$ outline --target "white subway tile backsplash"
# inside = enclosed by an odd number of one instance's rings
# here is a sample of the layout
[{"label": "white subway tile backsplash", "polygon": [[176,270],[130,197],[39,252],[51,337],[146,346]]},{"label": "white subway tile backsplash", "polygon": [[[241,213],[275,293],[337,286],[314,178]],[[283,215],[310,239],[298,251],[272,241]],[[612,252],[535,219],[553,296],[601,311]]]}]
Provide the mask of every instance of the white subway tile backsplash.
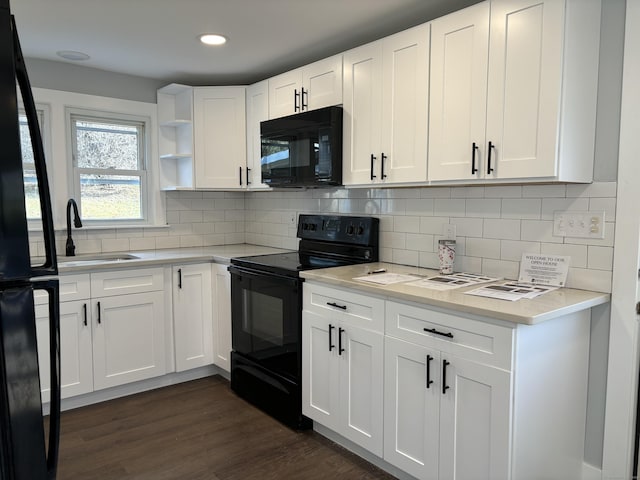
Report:
[{"label": "white subway tile backsplash", "polygon": [[520,220],[504,219],[494,219],[488,218],[483,220],[484,225],[483,230],[483,237],[496,239],[519,240],[521,237],[521,224]]},{"label": "white subway tile backsplash", "polygon": [[500,240],[487,239],[483,238],[466,238],[466,255],[468,256],[485,258],[496,259],[500,259]]},{"label": "white subway tile backsplash", "polygon": [[540,254],[546,254],[566,256],[571,256],[570,266],[576,268],[586,268],[587,264],[587,246],[585,245],[562,244],[552,243],[541,243]]},{"label": "white subway tile backsplash", "polygon": [[[616,182],[597,182],[588,185],[494,185],[457,187],[328,189],[293,191],[229,192],[166,192],[166,228],[82,230],[73,231],[78,253],[93,253],[127,250],[141,250],[228,244],[244,242],[293,250],[297,248],[296,227],[290,224],[290,213],[321,213],[377,216],[380,220],[380,260],[433,268],[438,268],[437,240],[442,238],[444,223],[456,224],[456,269],[510,278],[517,278],[521,253],[531,251],[572,256],[569,286],[610,292],[616,205]],[[553,237],[553,212],[578,211],[605,211],[605,239]],[[61,231],[56,236],[57,247],[63,252],[66,234]],[[33,238],[33,250],[43,252],[42,240]]]},{"label": "white subway tile backsplash", "polygon": [[503,260],[520,261],[523,253],[540,253],[540,243],[536,242],[517,241],[507,240],[501,240],[501,259]]},{"label": "white subway tile backsplash", "polygon": [[511,198],[511,199],[502,199],[502,218],[521,219],[539,219],[541,215],[541,199],[519,199]]},{"label": "white subway tile backsplash", "polygon": [[500,199],[466,199],[466,216],[469,217],[496,218],[501,218],[501,205],[502,203]]}]

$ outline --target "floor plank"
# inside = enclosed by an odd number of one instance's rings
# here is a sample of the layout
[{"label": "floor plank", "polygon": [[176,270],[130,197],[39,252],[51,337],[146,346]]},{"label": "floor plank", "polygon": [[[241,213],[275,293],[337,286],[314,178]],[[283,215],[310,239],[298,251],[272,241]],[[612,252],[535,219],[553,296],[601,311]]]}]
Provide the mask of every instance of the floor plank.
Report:
[{"label": "floor plank", "polygon": [[294,432],[230,392],[228,381],[214,376],[61,413],[61,441],[58,480],[120,480],[125,479],[148,480],[260,480],[293,479],[317,480],[326,479],[391,479],[395,478],[314,432]]}]

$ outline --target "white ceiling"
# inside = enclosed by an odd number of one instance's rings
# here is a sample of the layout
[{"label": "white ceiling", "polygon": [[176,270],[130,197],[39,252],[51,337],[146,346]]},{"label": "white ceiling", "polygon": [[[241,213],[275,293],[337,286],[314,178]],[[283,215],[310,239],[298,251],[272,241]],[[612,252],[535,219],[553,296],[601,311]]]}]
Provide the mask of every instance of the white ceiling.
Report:
[{"label": "white ceiling", "polygon": [[[84,66],[171,82],[178,82],[196,85],[211,84],[248,84],[421,23],[479,1],[475,0],[13,0],[11,4],[25,57],[62,61],[55,53],[61,50],[81,51],[91,56],[89,60],[75,63]],[[207,47],[199,43],[197,36],[206,32],[220,33],[228,37],[228,43],[222,47]]]}]

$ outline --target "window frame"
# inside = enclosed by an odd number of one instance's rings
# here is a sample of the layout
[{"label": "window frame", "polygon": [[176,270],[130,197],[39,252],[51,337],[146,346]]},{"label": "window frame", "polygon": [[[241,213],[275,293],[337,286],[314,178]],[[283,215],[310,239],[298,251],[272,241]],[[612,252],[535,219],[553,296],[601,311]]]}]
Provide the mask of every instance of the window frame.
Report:
[{"label": "window frame", "polygon": [[[69,107],[65,109],[69,142],[69,159],[68,163],[71,176],[69,188],[71,197],[75,199],[82,213],[82,203],[80,177],[82,174],[97,175],[118,175],[139,177],[140,181],[140,200],[141,218],[96,219],[81,218],[86,227],[95,226],[104,226],[116,228],[120,226],[146,226],[152,224],[153,211],[151,207],[152,195],[150,184],[151,170],[152,166],[150,142],[151,120],[145,116],[117,112]],[[90,168],[78,167],[77,156],[77,147],[76,120],[101,122],[139,127],[138,158],[141,167],[137,170]]]}]

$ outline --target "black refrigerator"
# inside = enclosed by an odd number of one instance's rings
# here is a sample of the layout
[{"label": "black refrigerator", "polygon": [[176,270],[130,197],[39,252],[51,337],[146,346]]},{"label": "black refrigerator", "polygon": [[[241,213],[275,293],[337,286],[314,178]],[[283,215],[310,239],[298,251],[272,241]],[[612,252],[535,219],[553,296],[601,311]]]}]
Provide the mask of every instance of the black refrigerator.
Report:
[{"label": "black refrigerator", "polygon": [[[52,278],[57,272],[54,231],[44,155],[36,111],[25,66],[8,0],[0,0],[0,443],[0,480],[35,480],[56,478],[59,437],[60,399],[59,304],[58,280]],[[18,112],[18,92],[28,120],[38,187],[42,224],[42,236],[46,252],[45,259],[34,266],[30,255]],[[51,398],[47,437],[41,402],[34,302],[34,289],[49,292],[49,309]]]}]

